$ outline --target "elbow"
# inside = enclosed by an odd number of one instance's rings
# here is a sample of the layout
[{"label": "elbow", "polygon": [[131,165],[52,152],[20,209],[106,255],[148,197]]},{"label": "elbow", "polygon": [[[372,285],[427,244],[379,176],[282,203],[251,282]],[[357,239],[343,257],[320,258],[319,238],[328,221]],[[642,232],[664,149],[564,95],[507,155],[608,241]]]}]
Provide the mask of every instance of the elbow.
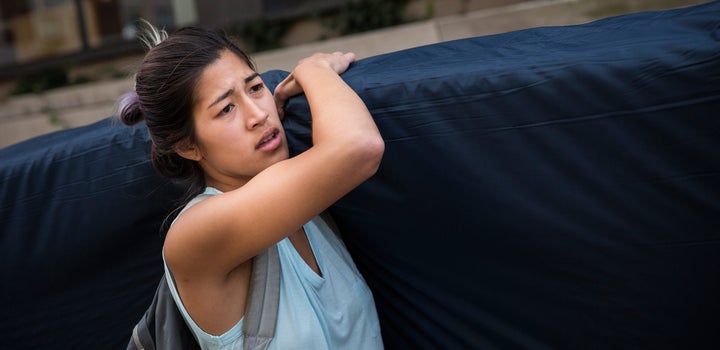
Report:
[{"label": "elbow", "polygon": [[376,173],[381,163],[384,154],[385,148],[385,144],[383,139],[379,135],[369,148],[371,149],[371,156],[374,163],[371,176]]},{"label": "elbow", "polygon": [[385,151],[385,145],[381,136],[378,134],[371,137],[366,137],[359,142],[355,143],[356,158],[359,162],[357,169],[359,174],[362,174],[363,177],[367,179],[375,174],[379,168]]}]

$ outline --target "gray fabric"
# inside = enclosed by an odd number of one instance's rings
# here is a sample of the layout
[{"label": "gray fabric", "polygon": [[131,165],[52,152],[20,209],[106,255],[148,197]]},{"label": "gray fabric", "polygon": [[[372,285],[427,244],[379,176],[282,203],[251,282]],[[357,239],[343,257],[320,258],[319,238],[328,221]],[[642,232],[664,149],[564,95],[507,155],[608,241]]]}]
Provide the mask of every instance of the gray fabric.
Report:
[{"label": "gray fabric", "polygon": [[154,297],[150,306],[144,315],[135,327],[133,334],[127,347],[128,350],[161,350],[165,349],[182,350],[199,350],[200,348],[186,324],[173,299],[168,286],[164,274],[160,281]]},{"label": "gray fabric", "polygon": [[[274,334],[279,300],[280,270],[279,256],[275,244],[267,250],[254,258],[247,312],[243,324],[243,331],[245,335],[243,350],[265,350]],[[178,309],[167,285],[166,278],[163,274],[152,302],[145,314],[134,328],[127,350],[199,350],[200,348]]]},{"label": "gray fabric", "polygon": [[280,274],[279,253],[276,245],[272,245],[266,252],[254,257],[247,311],[243,323],[243,350],[263,350],[267,348],[274,334],[278,311],[280,288]]}]

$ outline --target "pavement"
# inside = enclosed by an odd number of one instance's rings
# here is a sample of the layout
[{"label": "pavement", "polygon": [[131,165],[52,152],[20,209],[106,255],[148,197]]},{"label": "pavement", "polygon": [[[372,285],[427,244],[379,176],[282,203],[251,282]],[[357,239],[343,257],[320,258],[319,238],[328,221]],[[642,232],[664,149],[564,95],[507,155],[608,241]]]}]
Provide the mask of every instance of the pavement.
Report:
[{"label": "pavement", "polygon": [[[707,2],[692,0],[531,0],[508,5],[469,11],[458,15],[443,16],[384,29],[317,42],[302,44],[276,50],[257,53],[253,56],[260,72],[275,69],[291,70],[299,59],[319,51],[354,51],[361,58],[444,41],[494,34],[535,27],[580,24],[601,18],[624,13],[680,7]],[[0,103],[0,148],[46,133],[89,124],[116,114],[117,98],[134,87],[132,78],[102,81],[52,90],[44,93],[10,97]],[[469,8],[478,0],[459,1]]]}]

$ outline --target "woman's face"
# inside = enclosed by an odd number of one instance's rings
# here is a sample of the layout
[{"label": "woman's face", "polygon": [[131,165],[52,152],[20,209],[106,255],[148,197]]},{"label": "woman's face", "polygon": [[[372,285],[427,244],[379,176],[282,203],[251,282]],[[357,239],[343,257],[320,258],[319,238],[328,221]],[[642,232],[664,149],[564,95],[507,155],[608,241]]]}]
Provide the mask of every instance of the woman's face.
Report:
[{"label": "woman's face", "polygon": [[228,50],[221,52],[220,58],[205,68],[197,83],[193,113],[195,128],[195,142],[180,155],[198,161],[204,170],[207,184],[223,191],[228,191],[243,185],[254,176],[271,165],[288,158],[288,146],[272,94],[264,84],[260,76],[235,54]]}]

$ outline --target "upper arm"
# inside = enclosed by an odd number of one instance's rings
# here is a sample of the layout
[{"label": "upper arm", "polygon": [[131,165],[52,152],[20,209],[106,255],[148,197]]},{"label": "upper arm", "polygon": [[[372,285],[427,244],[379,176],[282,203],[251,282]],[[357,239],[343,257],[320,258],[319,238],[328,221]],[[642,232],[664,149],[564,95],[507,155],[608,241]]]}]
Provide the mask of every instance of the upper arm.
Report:
[{"label": "upper arm", "polygon": [[166,261],[174,269],[192,276],[224,276],[241,264],[300,228],[305,223],[375,173],[382,157],[384,144],[375,124],[363,102],[327,62],[348,63],[349,57],[342,55],[319,55],[298,65],[291,75],[291,80],[305,91],[313,119],[313,147],[293,158],[281,161],[265,169],[239,188],[207,199],[190,208],[177,219],[167,236],[165,244]]},{"label": "upper arm", "polygon": [[[377,145],[369,144],[364,152],[353,151],[341,152],[335,149],[315,147],[293,158],[274,164],[257,175],[246,184],[238,189],[208,198],[188,209],[176,219],[167,236],[165,244],[166,259],[174,272],[196,276],[222,277],[238,266],[292,233],[366,179],[377,168],[379,161]],[[353,157],[352,163],[347,161],[346,157]]]}]

